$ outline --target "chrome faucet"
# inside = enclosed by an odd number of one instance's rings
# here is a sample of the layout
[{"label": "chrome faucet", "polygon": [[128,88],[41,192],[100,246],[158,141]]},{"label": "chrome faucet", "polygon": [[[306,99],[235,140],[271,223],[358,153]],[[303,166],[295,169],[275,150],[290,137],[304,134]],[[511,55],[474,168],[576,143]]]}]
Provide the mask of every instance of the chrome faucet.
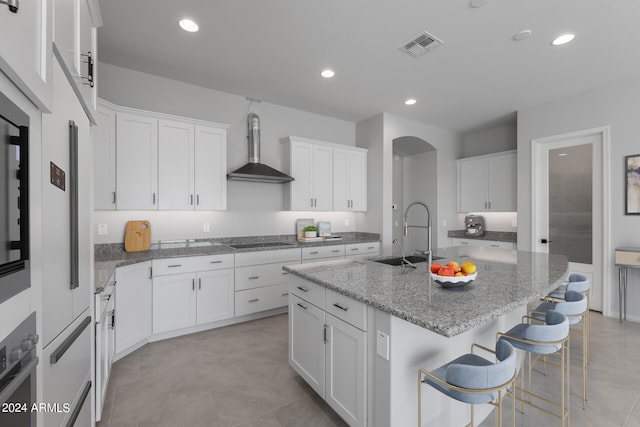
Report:
[{"label": "chrome faucet", "polygon": [[[426,228],[427,234],[427,251],[419,250],[421,251],[415,250],[423,255],[427,255],[428,259],[427,261],[429,265],[432,263],[432,245],[431,222],[431,216],[430,211],[428,207],[425,203],[421,202],[412,202],[407,208],[404,215],[404,236],[408,236],[408,228]],[[415,205],[420,205],[424,207],[426,211],[427,215],[427,226],[415,225],[409,225],[407,221],[409,210]]]},{"label": "chrome faucet", "polygon": [[392,244],[396,244],[397,243],[402,255],[401,265],[402,265],[403,269],[405,265],[414,268],[418,268],[415,264],[408,260],[406,258],[404,250],[398,239],[394,239],[392,243]]}]

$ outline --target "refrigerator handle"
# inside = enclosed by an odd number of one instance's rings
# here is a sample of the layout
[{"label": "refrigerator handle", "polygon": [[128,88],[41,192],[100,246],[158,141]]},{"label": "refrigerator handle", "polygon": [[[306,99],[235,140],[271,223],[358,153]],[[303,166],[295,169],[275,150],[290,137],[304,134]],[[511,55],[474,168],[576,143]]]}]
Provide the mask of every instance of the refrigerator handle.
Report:
[{"label": "refrigerator handle", "polygon": [[69,120],[69,126],[70,134],[69,138],[70,150],[70,228],[70,235],[71,239],[70,244],[70,289],[74,289],[79,287],[79,256],[78,239],[79,235],[78,212],[78,127],[73,120]]}]

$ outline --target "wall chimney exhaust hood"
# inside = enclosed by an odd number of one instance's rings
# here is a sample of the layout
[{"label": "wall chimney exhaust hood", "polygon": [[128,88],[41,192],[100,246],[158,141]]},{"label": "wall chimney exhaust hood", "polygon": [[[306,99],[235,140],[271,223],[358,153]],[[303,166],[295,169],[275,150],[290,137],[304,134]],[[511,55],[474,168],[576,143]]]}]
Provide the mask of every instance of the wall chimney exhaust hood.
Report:
[{"label": "wall chimney exhaust hood", "polygon": [[278,184],[293,181],[292,177],[260,162],[260,117],[254,113],[250,113],[247,117],[247,138],[249,141],[249,163],[228,174],[226,179],[234,181],[268,182]]}]

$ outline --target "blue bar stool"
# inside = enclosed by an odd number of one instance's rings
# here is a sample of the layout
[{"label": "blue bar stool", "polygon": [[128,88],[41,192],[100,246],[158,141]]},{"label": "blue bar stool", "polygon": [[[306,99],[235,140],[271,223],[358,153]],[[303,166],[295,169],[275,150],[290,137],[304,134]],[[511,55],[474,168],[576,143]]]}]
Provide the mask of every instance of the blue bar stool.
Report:
[{"label": "blue bar stool", "polygon": [[[422,384],[427,384],[448,396],[459,401],[471,404],[471,419],[467,426],[474,426],[474,417],[473,404],[489,403],[497,407],[497,413],[496,422],[498,427],[502,427],[502,401],[507,393],[514,399],[513,388],[516,375],[516,352],[513,346],[505,341],[496,342],[495,351],[477,344],[471,345],[471,353],[463,355],[431,372],[422,369],[418,369],[418,427],[422,426],[421,396]],[[477,348],[493,354],[498,361],[494,363],[472,352]],[[515,399],[513,403],[512,425],[515,427]]]},{"label": "blue bar stool", "polygon": [[[590,281],[585,275],[574,273],[569,275],[568,283],[565,285],[561,285],[549,294],[550,297],[560,299],[564,299],[564,293],[570,290],[576,291],[584,294],[587,298],[587,304],[590,308]],[[587,341],[585,354],[586,364],[589,365],[589,347],[590,325],[589,313],[587,312],[585,318],[584,325],[586,332]]]},{"label": "blue bar stool", "polygon": [[[544,322],[531,316],[523,316],[523,322],[515,326],[505,333],[497,333],[497,342],[504,341],[509,342],[516,348],[527,352],[529,359],[528,384],[526,388],[524,382],[524,357],[522,357],[522,364],[520,372],[521,377],[520,386],[515,387],[521,391],[521,398],[516,397],[521,403],[521,410],[524,414],[524,407],[525,403],[561,420],[561,426],[569,425],[569,412],[570,382],[568,364],[570,358],[569,333],[569,319],[563,314],[554,310],[550,310],[545,313]],[[546,355],[560,352],[561,368],[561,400],[560,404],[536,394],[531,391],[531,354]],[[545,408],[541,404],[558,407],[559,414]],[[543,403],[537,404],[532,398]]]},{"label": "blue bar stool", "polygon": [[[582,370],[576,372],[582,376],[583,380],[583,410],[585,408],[587,397],[587,368],[586,353],[588,340],[586,322],[588,311],[587,297],[582,293],[568,289],[564,295],[564,299],[558,300],[547,297],[545,302],[541,304],[534,310],[530,312],[530,316],[543,320],[547,311],[551,310],[555,310],[564,314],[568,318],[570,325],[582,324],[581,330],[577,331],[570,329],[570,333],[575,332],[582,334]],[[545,355],[545,374],[546,370],[547,359]]]}]

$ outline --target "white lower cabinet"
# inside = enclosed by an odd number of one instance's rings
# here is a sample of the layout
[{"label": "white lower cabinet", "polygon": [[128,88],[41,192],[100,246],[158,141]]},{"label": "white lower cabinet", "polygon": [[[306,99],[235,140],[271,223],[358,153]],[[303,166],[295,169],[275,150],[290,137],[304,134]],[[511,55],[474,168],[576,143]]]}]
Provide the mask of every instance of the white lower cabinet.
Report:
[{"label": "white lower cabinet", "polygon": [[367,340],[366,333],[366,306],[362,303],[328,290],[298,277],[292,277],[289,284],[289,363],[304,380],[351,426],[365,427],[367,422],[366,399]]},{"label": "white lower cabinet", "polygon": [[[153,261],[154,276],[153,281],[153,333],[156,334],[234,317],[234,268],[223,268],[229,266],[233,266],[233,254],[225,255],[166,259]],[[175,272],[178,274],[166,274]]]},{"label": "white lower cabinet", "polygon": [[116,314],[115,331],[115,353],[118,354],[131,347],[145,341],[152,334],[151,321],[152,317],[151,296],[152,291],[150,270],[151,262],[146,262],[120,267],[116,271],[116,293],[115,310]]},{"label": "white lower cabinet", "polygon": [[366,243],[345,244],[345,254],[346,258],[368,258],[376,256],[380,254],[380,242],[370,242]]},{"label": "white lower cabinet", "polygon": [[450,238],[450,245],[453,246],[467,246],[465,245],[473,246],[492,247],[497,248],[512,249],[516,249],[516,244],[511,242],[498,241],[494,241],[474,238],[465,239],[461,238]]},{"label": "white lower cabinet", "polygon": [[340,245],[320,246],[310,247],[306,247],[302,248],[302,263],[316,262],[321,261],[325,261],[345,258],[345,244]]}]

